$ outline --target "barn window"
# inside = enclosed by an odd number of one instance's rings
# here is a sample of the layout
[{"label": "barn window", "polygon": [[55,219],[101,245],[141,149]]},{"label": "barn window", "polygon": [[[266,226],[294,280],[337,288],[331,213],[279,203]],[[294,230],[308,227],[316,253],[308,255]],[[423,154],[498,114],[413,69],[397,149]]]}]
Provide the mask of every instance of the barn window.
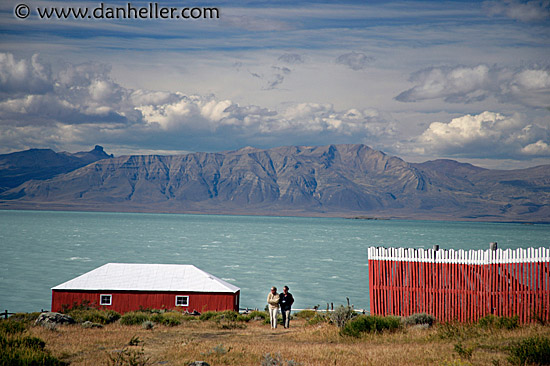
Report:
[{"label": "barn window", "polygon": [[176,306],[188,306],[189,304],[189,296],[176,296]]},{"label": "barn window", "polygon": [[112,295],[106,295],[102,294],[101,296],[100,294],[100,305],[111,305],[112,303]]}]

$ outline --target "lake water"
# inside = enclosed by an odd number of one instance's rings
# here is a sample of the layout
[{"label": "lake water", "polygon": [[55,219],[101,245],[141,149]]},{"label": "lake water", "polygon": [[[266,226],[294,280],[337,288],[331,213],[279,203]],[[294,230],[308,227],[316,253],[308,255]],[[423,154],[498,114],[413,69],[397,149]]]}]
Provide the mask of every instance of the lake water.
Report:
[{"label": "lake water", "polygon": [[367,250],[371,246],[429,248],[438,243],[442,249],[488,249],[490,242],[496,241],[501,249],[511,248],[550,247],[550,225],[389,220],[380,221],[333,218],[306,218],[284,217],[116,213],[29,211],[0,211],[0,311],[27,312],[50,308],[52,287],[109,262],[192,264],[241,288],[241,306],[264,309],[270,287],[288,285],[296,299],[295,308],[305,308],[317,305],[324,309],[327,303],[345,304],[347,296],[356,308],[369,308]]}]

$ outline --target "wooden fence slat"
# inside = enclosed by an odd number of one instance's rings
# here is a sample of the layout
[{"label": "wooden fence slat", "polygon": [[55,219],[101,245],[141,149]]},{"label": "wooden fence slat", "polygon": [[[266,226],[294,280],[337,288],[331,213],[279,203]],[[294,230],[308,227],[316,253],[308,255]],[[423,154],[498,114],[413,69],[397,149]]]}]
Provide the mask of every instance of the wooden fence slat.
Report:
[{"label": "wooden fence slat", "polygon": [[371,303],[371,313],[382,315],[392,314],[406,316],[416,313],[425,312],[432,314],[442,321],[458,320],[463,322],[474,321],[488,314],[503,316],[518,315],[522,323],[533,321],[534,314],[546,321],[550,321],[550,248],[503,250],[499,249],[486,251],[476,250],[464,251],[403,248],[378,248],[370,247],[368,251],[369,295]]}]

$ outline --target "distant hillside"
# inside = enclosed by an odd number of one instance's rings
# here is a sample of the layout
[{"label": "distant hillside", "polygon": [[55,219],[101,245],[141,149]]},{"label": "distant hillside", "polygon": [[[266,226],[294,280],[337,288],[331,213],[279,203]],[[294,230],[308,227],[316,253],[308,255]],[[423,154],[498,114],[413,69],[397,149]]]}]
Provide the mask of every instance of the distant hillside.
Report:
[{"label": "distant hillside", "polygon": [[544,222],[550,222],[550,165],[511,171],[489,170],[450,160],[437,160],[414,165],[363,145],[331,145],[317,147],[295,146],[264,150],[248,147],[235,151],[220,153],[195,153],[171,156],[144,155],[119,157],[100,160],[66,173],[53,176],[45,180],[29,180],[0,194],[0,208],[26,208],[79,209],[121,211],[224,213],[249,214],[328,216],[367,216],[391,218]]},{"label": "distant hillside", "polygon": [[51,178],[59,174],[66,173],[74,170],[93,162],[113,156],[106,154],[101,146],[95,146],[94,150],[87,152],[81,152],[72,154],[67,152],[57,153],[50,149],[34,149],[8,154],[0,155],[0,193],[30,180],[43,180]]}]

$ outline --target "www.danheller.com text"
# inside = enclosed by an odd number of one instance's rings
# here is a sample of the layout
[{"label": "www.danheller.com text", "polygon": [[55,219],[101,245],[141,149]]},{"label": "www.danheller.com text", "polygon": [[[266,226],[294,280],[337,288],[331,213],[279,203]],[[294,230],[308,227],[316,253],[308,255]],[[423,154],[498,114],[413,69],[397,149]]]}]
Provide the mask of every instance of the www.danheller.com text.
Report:
[{"label": "www.danheller.com text", "polygon": [[[216,7],[170,7],[162,6],[157,2],[153,2],[149,3],[145,6],[135,6],[129,2],[122,6],[107,5],[103,2],[94,7],[35,7],[35,14],[41,19],[148,19],[216,19],[220,18],[220,10]],[[14,9],[14,15],[20,19],[24,19],[33,14],[32,10],[27,4],[19,4]]]}]

